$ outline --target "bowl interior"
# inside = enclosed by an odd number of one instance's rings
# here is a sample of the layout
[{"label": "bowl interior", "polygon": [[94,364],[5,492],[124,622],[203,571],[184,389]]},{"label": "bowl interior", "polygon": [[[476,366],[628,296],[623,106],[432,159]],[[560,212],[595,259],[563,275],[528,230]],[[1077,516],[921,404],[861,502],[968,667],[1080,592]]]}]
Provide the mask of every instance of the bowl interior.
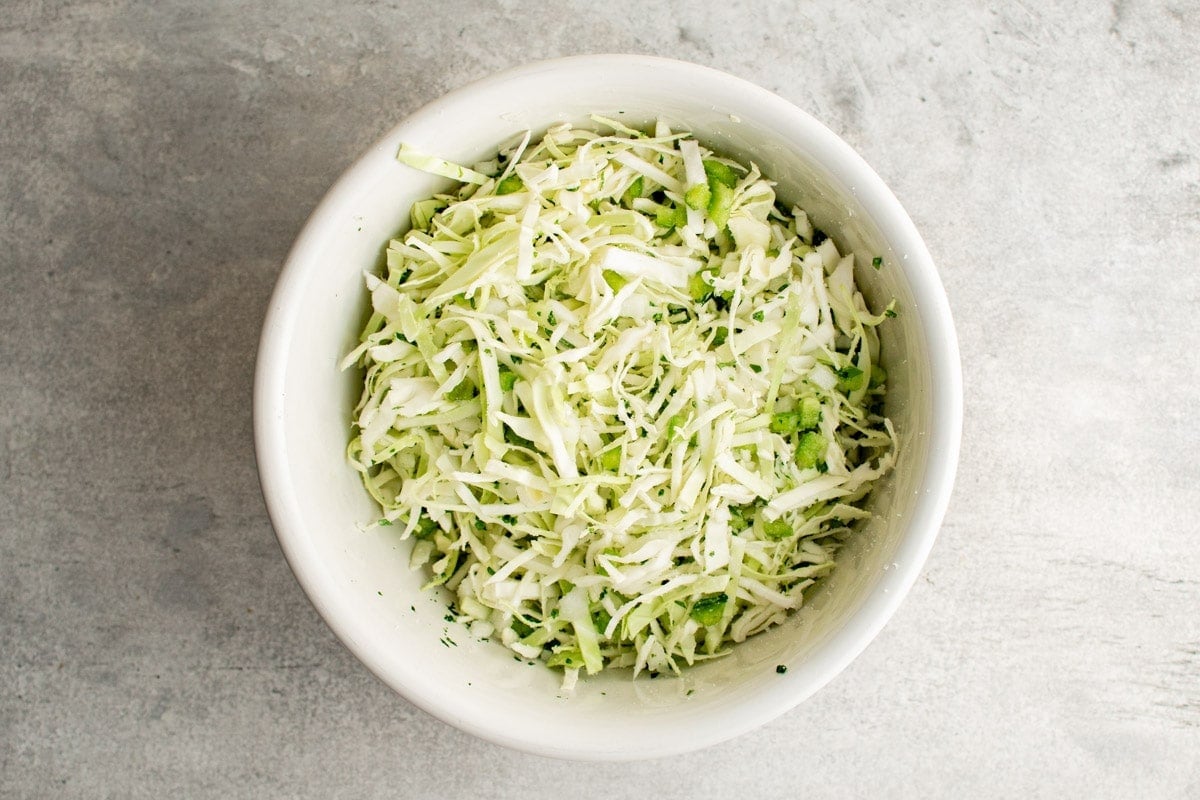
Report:
[{"label": "bowl interior", "polygon": [[[931,354],[931,315],[945,305],[927,254],[895,200],[859,158],[825,128],[773,95],[724,74],[678,62],[628,57],[588,57],[533,65],[454,92],[409,118],[368,152],[328,195],[297,242],[272,302],[260,355],[255,424],[265,493],[288,560],[318,609],[348,646],[377,674],[413,702],[460,728],[505,744],[549,755],[595,759],[657,756],[687,750],[728,738],[772,718],[820,687],[856,655],[883,624],[916,574],[936,532],[953,468],[957,433],[933,425],[956,426],[954,414],[935,417],[935,404],[955,375],[934,375],[940,364]],[[785,624],[736,647],[730,656],[687,670],[682,677],[632,680],[625,670],[582,681],[572,698],[558,695],[558,673],[521,662],[498,644],[474,640],[462,626],[445,621],[447,597],[421,592],[422,575],[408,569],[408,547],[387,529],[360,530],[379,514],[345,459],[349,420],[360,389],[357,375],[336,366],[355,341],[368,301],[362,272],[376,269],[383,244],[406,226],[409,204],[444,189],[450,182],[401,166],[393,157],[400,140],[466,165],[490,157],[499,143],[530,129],[536,135],[558,121],[586,123],[593,112],[643,126],[661,117],[726,155],[757,163],[786,199],[801,204],[841,248],[860,253],[857,278],[874,308],[895,297],[902,312],[882,328],[883,358],[891,383],[887,407],[900,435],[899,466],[870,498],[877,516],[842,553],[839,566],[808,605]],[[873,255],[884,257],[883,270],[870,269]]]}]

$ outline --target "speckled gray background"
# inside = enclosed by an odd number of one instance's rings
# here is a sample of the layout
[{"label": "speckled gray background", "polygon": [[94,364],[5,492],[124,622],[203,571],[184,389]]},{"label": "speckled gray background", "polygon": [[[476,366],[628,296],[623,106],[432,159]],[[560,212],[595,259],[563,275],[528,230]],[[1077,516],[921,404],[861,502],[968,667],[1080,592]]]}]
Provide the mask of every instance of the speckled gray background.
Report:
[{"label": "speckled gray background", "polygon": [[[875,3],[602,2],[553,7],[511,2],[101,2],[73,3],[7,1],[0,18],[0,795],[7,797],[809,797],[1200,797],[1200,109],[1200,7],[1195,0],[1113,2]],[[402,702],[355,661],[315,615],[282,560],[260,498],[251,443],[250,388],[260,318],[285,252],[308,212],[355,155],[403,116],[452,87],[533,58],[596,51],[652,53],[702,62],[763,84],[816,115],[863,153],[906,204],[940,266],[962,339],[967,416],[958,484],[943,532],[923,576],[893,621],[865,654],[819,695],[756,733],[684,758],[619,766],[566,764],[509,752],[459,733]]]}]

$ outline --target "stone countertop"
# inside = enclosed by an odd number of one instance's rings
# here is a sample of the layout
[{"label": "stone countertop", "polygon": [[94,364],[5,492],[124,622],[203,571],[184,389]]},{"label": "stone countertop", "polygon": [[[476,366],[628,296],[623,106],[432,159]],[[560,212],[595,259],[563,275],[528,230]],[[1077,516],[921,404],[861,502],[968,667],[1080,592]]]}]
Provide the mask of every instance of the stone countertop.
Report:
[{"label": "stone countertop", "polygon": [[[0,22],[0,795],[7,797],[530,797],[542,793],[579,798],[745,796],[780,797],[1200,797],[1200,785],[1200,172],[1200,6],[1195,1],[931,3],[579,3],[550,12],[514,2],[243,2],[10,2]],[[309,605],[280,555],[258,491],[251,437],[250,391],[259,324],[284,255],[307,214],[350,160],[398,120],[448,89],[528,59],[604,51],[650,53],[706,63],[761,84],[814,114],[861,152],[902,199],[938,262],[961,336],[967,413],[959,478],[943,531],[923,574],[897,615],[862,657],[814,698],[758,731],[687,757],[625,765],[575,765],[510,752],[463,734],[402,702],[342,648]]]}]

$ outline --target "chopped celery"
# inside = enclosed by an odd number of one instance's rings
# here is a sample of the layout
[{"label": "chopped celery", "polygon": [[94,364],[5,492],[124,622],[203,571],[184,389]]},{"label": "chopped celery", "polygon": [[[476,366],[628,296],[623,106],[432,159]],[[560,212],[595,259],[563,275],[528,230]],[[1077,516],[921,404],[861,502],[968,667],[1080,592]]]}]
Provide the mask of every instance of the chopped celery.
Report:
[{"label": "chopped celery", "polygon": [[496,195],[505,195],[517,192],[524,188],[524,184],[519,176],[514,173],[507,176],[497,184],[495,191]]},{"label": "chopped celery", "polygon": [[702,597],[694,603],[689,613],[692,619],[705,626],[711,626],[719,623],[724,613],[729,598],[726,594],[721,593]]},{"label": "chopped celery", "polygon": [[667,206],[662,206],[657,210],[655,218],[656,224],[660,227],[669,229],[674,228],[683,227],[687,221],[685,209],[681,207]]},{"label": "chopped celery", "polygon": [[799,428],[800,413],[796,411],[786,411],[773,414],[768,428],[774,433],[787,434],[796,432]]},{"label": "chopped celery", "polygon": [[567,648],[551,654],[547,659],[545,663],[550,667],[561,667],[569,669],[574,669],[584,666],[583,656],[581,650],[577,648]]},{"label": "chopped celery", "polygon": [[856,366],[851,365],[837,371],[837,389],[845,394],[863,388],[864,382],[864,372]]},{"label": "chopped celery", "polygon": [[780,520],[765,521],[763,524],[763,533],[766,538],[774,541],[785,539],[793,535],[794,531],[790,523],[785,520],[779,519]]},{"label": "chopped celery", "polygon": [[622,453],[619,445],[602,452],[600,458],[600,465],[603,470],[615,472],[620,468]]},{"label": "chopped celery", "polygon": [[712,286],[704,272],[696,272],[689,279],[689,293],[694,301],[701,302],[709,298],[712,293]]},{"label": "chopped celery", "polygon": [[620,274],[612,270],[603,270],[602,275],[603,279],[614,291],[618,291],[625,286],[628,282],[627,278]]},{"label": "chopped celery", "polygon": [[642,198],[644,189],[644,178],[639,175],[631,184],[622,197],[622,202],[627,206],[632,206],[633,200]]},{"label": "chopped celery", "polygon": [[503,391],[508,392],[512,391],[516,384],[518,377],[515,372],[504,366],[499,366],[498,373],[500,387]]},{"label": "chopped celery", "polygon": [[470,399],[476,395],[475,386],[468,380],[463,380],[449,392],[446,396],[448,400],[457,402]]},{"label": "chopped celery", "polygon": [[779,412],[773,414],[768,428],[773,432],[788,435],[798,432],[811,430],[817,427],[821,420],[822,411],[820,402],[814,396],[806,396],[801,400],[800,405],[796,410]]},{"label": "chopped celery", "polygon": [[695,210],[702,210],[706,209],[711,198],[711,192],[707,184],[702,183],[693,186],[688,189],[685,195],[685,202],[688,207]]},{"label": "chopped celery", "polygon": [[820,402],[815,396],[809,395],[801,399],[799,411],[800,416],[798,422],[797,429],[802,431],[816,428],[822,420],[822,407]]},{"label": "chopped celery", "polygon": [[821,434],[809,431],[802,434],[796,449],[796,464],[803,469],[812,468],[823,462],[828,449],[828,442]]},{"label": "chopped celery", "polygon": [[734,169],[725,163],[713,160],[704,160],[703,165],[704,171],[711,182],[718,182],[730,188],[735,187],[738,181],[738,177]]},{"label": "chopped celery", "polygon": [[719,228],[724,228],[728,222],[733,203],[734,190],[724,182],[715,181],[710,184],[711,192],[711,198],[707,206],[708,215]]},{"label": "chopped celery", "polygon": [[437,525],[432,520],[422,514],[418,521],[413,535],[419,539],[427,539],[432,538],[438,529]]}]

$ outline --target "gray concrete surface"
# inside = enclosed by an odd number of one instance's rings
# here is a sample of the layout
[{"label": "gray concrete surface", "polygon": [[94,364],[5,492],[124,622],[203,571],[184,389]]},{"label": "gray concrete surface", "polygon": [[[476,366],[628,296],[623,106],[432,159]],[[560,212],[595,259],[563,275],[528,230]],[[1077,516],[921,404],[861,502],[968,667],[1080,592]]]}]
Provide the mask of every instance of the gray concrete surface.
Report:
[{"label": "gray concrete surface", "polygon": [[[1200,168],[1200,9],[1195,0],[1037,3],[819,2],[797,4],[610,2],[543,8],[512,2],[17,2],[0,14],[0,797],[15,797],[1109,797],[1200,798]],[[967,412],[960,477],[945,527],[924,575],[892,623],[853,666],[813,699],[762,730],[688,757],[622,766],[566,764],[518,754],[478,741],[416,711],[371,677],[329,633],[283,564],[260,498],[251,443],[250,388],[260,317],[290,241],[323,192],[359,151],[404,115],[456,85],[529,59],[598,50],[654,53],[702,62],[758,82],[811,111],[858,148],[905,202],[939,264],[962,336]]]}]

